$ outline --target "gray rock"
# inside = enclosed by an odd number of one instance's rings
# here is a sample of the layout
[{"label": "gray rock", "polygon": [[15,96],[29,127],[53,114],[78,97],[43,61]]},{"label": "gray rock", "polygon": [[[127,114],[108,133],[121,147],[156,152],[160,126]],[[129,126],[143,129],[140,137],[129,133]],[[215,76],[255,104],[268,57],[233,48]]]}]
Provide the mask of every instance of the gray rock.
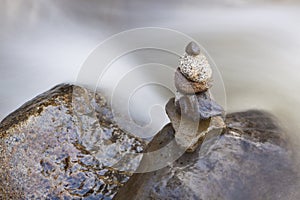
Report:
[{"label": "gray rock", "polygon": [[[220,136],[212,137],[206,140],[196,152],[185,154],[175,162],[164,168],[159,170],[142,174],[134,174],[126,184],[119,191],[114,200],[129,199],[198,199],[229,199],[292,199],[293,191],[297,190],[297,183],[299,177],[293,167],[292,154],[288,145],[286,137],[283,131],[278,127],[276,122],[272,116],[264,112],[252,110],[245,112],[229,114],[226,119],[227,128],[225,133]],[[174,131],[171,125],[167,125],[152,142],[155,150],[161,148],[174,138]],[[160,140],[165,142],[160,145]]]},{"label": "gray rock", "polygon": [[[121,130],[113,120],[112,113],[103,96],[99,93],[95,94],[81,87],[66,84],[58,86],[28,102],[1,122],[0,127],[0,199],[111,199],[122,185],[128,180],[131,174],[122,169],[119,162],[127,152],[135,153],[144,148],[145,144],[140,140]],[[136,155],[123,167],[138,168],[141,157]],[[117,162],[119,167],[115,168]]]},{"label": "gray rock", "polygon": [[185,50],[188,55],[192,55],[195,56],[200,54],[200,47],[194,42],[190,42],[186,47],[186,48]]},{"label": "gray rock", "polygon": [[209,137],[209,135],[220,135],[225,127],[223,119],[219,116],[212,117],[206,120],[194,121],[191,120],[182,116],[175,111],[176,109],[174,103],[174,98],[171,98],[166,105],[165,109],[168,116],[175,131],[175,138],[177,143],[188,152],[194,152],[201,144],[205,138]]},{"label": "gray rock", "polygon": [[206,92],[200,93],[193,95],[181,95],[176,97],[175,101],[176,111],[180,114],[194,121],[205,120],[210,118],[214,116],[221,116],[225,113],[224,112],[223,108],[212,99],[211,100],[210,95],[208,91]]}]

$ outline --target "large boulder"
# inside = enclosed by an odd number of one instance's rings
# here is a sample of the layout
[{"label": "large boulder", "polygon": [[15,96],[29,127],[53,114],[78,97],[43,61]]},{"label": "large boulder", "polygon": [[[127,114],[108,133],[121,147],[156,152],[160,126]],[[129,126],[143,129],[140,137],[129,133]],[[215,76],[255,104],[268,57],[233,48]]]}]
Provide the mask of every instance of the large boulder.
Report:
[{"label": "large boulder", "polygon": [[64,84],[58,86],[28,102],[1,122],[0,131],[0,199],[111,199],[118,190],[129,178],[131,174],[125,171],[134,169],[138,166],[141,156],[132,156],[129,162],[123,162],[124,155],[128,153],[137,153],[142,151],[145,144],[137,138],[121,130],[114,121],[112,113],[101,93],[94,93],[78,86]]},{"label": "large boulder", "polygon": [[[193,153],[186,153],[174,162],[159,170],[140,174],[136,173],[130,179],[119,191],[114,199],[119,200],[128,199],[132,200],[149,199],[193,199],[197,200],[218,199],[226,199],[230,200],[235,199],[297,199],[296,194],[298,177],[293,167],[293,161],[291,152],[284,131],[278,127],[275,118],[267,113],[261,111],[251,110],[249,111],[230,114],[226,116],[226,123],[227,127],[225,131],[222,135],[216,135],[206,139],[200,148]],[[174,140],[174,131],[172,124],[168,124],[152,141],[146,151],[150,152],[164,147],[169,143]],[[171,152],[177,152],[176,146],[172,146]],[[145,166],[144,161],[143,159],[140,166]]]}]

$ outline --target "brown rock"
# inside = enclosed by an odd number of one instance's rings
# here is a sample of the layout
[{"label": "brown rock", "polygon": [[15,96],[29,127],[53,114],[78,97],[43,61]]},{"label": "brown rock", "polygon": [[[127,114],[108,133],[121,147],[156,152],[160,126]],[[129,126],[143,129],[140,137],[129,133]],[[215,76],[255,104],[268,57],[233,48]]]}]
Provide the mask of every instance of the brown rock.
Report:
[{"label": "brown rock", "polygon": [[[135,153],[142,151],[145,144],[137,138],[121,130],[115,122],[110,108],[107,104],[105,98],[99,93],[94,93],[82,87],[66,84],[62,84],[38,96],[24,105],[4,119],[0,125],[0,199],[100,199],[111,199],[118,190],[129,178],[132,174],[115,166],[128,152]],[[135,156],[125,165],[134,169],[139,165],[140,159]]]},{"label": "brown rock", "polygon": [[179,92],[186,94],[194,94],[206,91],[207,90],[212,86],[212,82],[211,81],[207,82],[200,82],[200,83],[188,80],[180,71],[180,69],[178,68],[175,73],[175,77],[174,78],[175,82],[175,86]]}]

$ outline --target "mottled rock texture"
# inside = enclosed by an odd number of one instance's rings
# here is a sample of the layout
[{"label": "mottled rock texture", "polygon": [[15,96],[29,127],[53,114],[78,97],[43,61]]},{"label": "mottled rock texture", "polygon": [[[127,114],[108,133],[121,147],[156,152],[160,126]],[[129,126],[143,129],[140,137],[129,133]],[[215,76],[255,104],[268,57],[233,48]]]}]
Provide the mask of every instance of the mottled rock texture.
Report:
[{"label": "mottled rock texture", "polygon": [[179,68],[182,74],[188,79],[192,81],[201,83],[202,82],[208,82],[212,77],[212,70],[208,61],[205,55],[200,52],[200,54],[196,56],[185,54],[180,59],[180,61]]},{"label": "mottled rock texture", "polygon": [[64,84],[58,86],[28,102],[1,122],[0,131],[0,199],[111,199],[117,191],[132,175],[124,169],[135,169],[140,161],[140,156],[131,157],[130,162],[123,163],[118,162],[129,152],[141,152],[145,146],[143,142],[120,129],[114,122],[112,113],[103,96],[99,93],[95,94],[79,86]]},{"label": "mottled rock texture", "polygon": [[[119,191],[114,199],[118,200],[125,199],[157,199],[161,200],[170,199],[193,199],[197,200],[218,199],[256,199],[291,199],[291,191],[295,191],[294,185],[297,180],[297,175],[293,168],[291,153],[285,134],[278,126],[273,117],[267,113],[254,110],[245,112],[235,113],[227,115],[226,120],[227,128],[224,134],[206,139],[200,148],[195,153],[186,153],[175,162],[159,170],[142,174],[134,174],[128,182]],[[148,151],[159,149],[174,138],[174,131],[171,125],[167,125],[154,139],[150,144]]]},{"label": "mottled rock texture", "polygon": [[196,82],[188,80],[180,71],[179,68],[178,68],[175,73],[174,80],[176,89],[180,92],[184,94],[194,94],[207,91],[212,85],[212,81],[210,79],[208,82],[202,81],[204,82]]}]

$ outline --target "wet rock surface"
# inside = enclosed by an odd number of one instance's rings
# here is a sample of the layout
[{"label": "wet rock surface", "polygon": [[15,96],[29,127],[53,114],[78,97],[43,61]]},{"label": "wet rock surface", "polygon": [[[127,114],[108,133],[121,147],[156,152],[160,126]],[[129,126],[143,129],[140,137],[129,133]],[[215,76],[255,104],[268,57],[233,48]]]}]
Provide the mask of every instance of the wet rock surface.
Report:
[{"label": "wet rock surface", "polygon": [[212,136],[216,135],[220,135],[225,127],[223,119],[219,116],[209,118],[205,120],[193,121],[180,115],[176,110],[174,102],[174,98],[171,98],[166,105],[165,109],[168,116],[175,131],[175,139],[179,145],[183,148],[188,152],[194,152],[203,141],[208,135]]},{"label": "wet rock surface", "polygon": [[94,94],[83,88],[74,85],[62,84],[28,102],[1,122],[0,127],[0,199],[111,199],[122,185],[128,180],[131,175],[126,169],[136,169],[142,157],[138,156],[131,157],[130,162],[120,163],[125,154],[142,152],[145,145],[142,141],[121,130],[114,122],[112,113],[103,96],[99,93]]},{"label": "wet rock surface", "polygon": [[183,95],[179,93],[176,94],[180,94],[175,98],[175,103],[176,111],[183,116],[184,116],[194,121],[205,120],[215,116],[221,116],[225,113],[224,112],[223,108],[212,99],[211,98],[209,92],[205,92],[193,95]]},{"label": "wet rock surface", "polygon": [[[127,199],[219,199],[296,199],[291,191],[296,191],[294,187],[297,186],[298,177],[293,167],[292,156],[285,134],[277,125],[276,120],[269,114],[261,111],[251,110],[251,111],[229,114],[226,118],[226,122],[227,128],[224,134],[206,139],[200,148],[194,153],[186,153],[173,163],[159,170],[142,174],[134,174],[128,182],[119,191],[114,199],[118,200],[126,198]],[[169,123],[150,144],[150,148],[158,149],[163,147],[169,141],[173,140],[175,132]],[[172,150],[176,152],[176,147]]]}]

